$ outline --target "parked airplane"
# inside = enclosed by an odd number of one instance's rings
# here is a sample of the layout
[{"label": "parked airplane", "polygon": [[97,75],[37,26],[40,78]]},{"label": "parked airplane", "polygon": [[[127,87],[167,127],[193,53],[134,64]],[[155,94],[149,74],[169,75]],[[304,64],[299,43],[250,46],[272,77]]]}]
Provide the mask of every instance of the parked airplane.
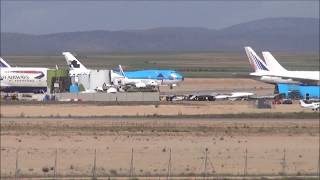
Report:
[{"label": "parked airplane", "polygon": [[196,93],[189,95],[187,99],[190,100],[198,101],[201,100],[199,101],[204,100],[213,101],[215,100],[215,96],[219,95],[218,93],[212,92],[199,92],[197,93]]},{"label": "parked airplane", "polygon": [[9,92],[31,93],[35,93],[46,92],[47,90],[47,68],[24,67],[12,67],[1,58],[0,59],[0,89],[2,92],[6,92],[11,93]]},{"label": "parked airplane", "polygon": [[119,78],[120,84],[127,86],[133,86],[137,88],[145,88],[149,87],[154,88],[159,86],[159,85],[155,80],[151,79],[132,79],[127,77],[126,72],[125,74],[120,64],[119,67],[119,68],[121,75],[124,77],[120,79]]},{"label": "parked airplane", "polygon": [[254,93],[244,92],[231,92],[233,93],[219,94],[215,96],[216,100],[228,99],[233,101],[236,100],[240,100],[247,99],[254,95]]},{"label": "parked airplane", "polygon": [[[153,69],[155,70],[146,70],[130,71],[126,71],[125,73],[128,79],[151,79],[156,81],[158,85],[169,85],[171,88],[176,86],[176,85],[184,80],[184,77],[180,74],[175,71],[171,70],[159,70]],[[115,73],[121,74],[121,72],[117,72]]]},{"label": "parked airplane", "polygon": [[249,58],[249,62],[251,66],[255,72],[249,74],[256,77],[257,77],[262,81],[267,83],[276,84],[280,83],[289,84],[312,85],[319,85],[320,83],[319,79],[320,77],[320,72],[318,71],[289,71],[282,67],[277,61],[271,54],[270,52],[263,52],[263,55],[265,59],[265,61],[264,61],[253,51],[251,47],[245,47],[245,50],[248,57]]},{"label": "parked airplane", "polygon": [[300,105],[305,108],[309,108],[313,110],[314,111],[319,111],[320,103],[320,102],[313,102],[309,104],[305,103],[303,100],[300,100]]}]

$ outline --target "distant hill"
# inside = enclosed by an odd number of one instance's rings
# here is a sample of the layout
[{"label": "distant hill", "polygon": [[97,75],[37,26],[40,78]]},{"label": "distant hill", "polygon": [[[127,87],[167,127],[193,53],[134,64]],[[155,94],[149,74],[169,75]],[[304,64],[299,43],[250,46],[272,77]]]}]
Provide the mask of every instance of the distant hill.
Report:
[{"label": "distant hill", "polygon": [[261,50],[296,52],[319,52],[319,19],[309,18],[269,18],[231,26],[223,29],[215,30],[203,28],[175,27],[167,27],[142,30],[108,31],[103,30],[79,32],[69,32],[41,35],[33,35],[13,33],[1,33],[1,51],[3,55],[56,54],[61,54],[62,51],[66,51],[86,53],[130,52],[172,52],[195,51],[243,51],[243,47],[248,45],[254,47],[254,49]]}]

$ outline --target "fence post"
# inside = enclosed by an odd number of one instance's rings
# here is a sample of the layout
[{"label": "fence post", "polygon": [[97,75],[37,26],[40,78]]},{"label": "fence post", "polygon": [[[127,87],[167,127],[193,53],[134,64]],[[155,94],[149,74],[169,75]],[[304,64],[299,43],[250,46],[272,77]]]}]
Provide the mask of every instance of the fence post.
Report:
[{"label": "fence post", "polygon": [[286,149],[284,149],[283,153],[282,166],[282,175],[286,175]]},{"label": "fence post", "polygon": [[96,179],[96,148],[94,152],[94,158],[93,167],[92,174],[93,172],[92,176],[93,174],[93,179]]},{"label": "fence post", "polygon": [[16,153],[16,164],[15,175],[15,179],[19,178],[18,177],[19,169],[17,168],[19,168],[18,164],[19,154],[19,148],[17,148]]},{"label": "fence post", "polygon": [[205,148],[205,158],[204,171],[204,177],[206,177],[207,173],[207,168],[208,154],[208,148]]},{"label": "fence post", "polygon": [[246,147],[245,152],[245,160],[244,173],[245,178],[246,177],[248,172],[247,173],[247,168],[248,160],[247,162],[248,158],[248,151]]},{"label": "fence post", "polygon": [[320,178],[320,146],[319,144],[319,148],[318,161],[318,172],[317,173]]},{"label": "fence post", "polygon": [[130,168],[130,177],[134,176],[133,175],[134,168],[133,163],[133,149],[132,147],[131,155]]},{"label": "fence post", "polygon": [[57,153],[58,149],[55,150],[55,155],[54,168],[54,179],[56,179],[57,171],[57,158],[58,154],[57,156],[58,151]]},{"label": "fence post", "polygon": [[169,150],[169,159],[168,163],[167,176],[167,180],[168,180],[171,175],[171,147]]}]

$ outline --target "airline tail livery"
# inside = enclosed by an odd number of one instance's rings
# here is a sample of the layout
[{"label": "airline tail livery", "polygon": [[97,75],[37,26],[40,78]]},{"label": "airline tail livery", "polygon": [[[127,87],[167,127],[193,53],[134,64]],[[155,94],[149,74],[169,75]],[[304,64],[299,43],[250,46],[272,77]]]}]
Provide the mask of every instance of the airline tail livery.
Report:
[{"label": "airline tail livery", "polygon": [[278,61],[274,58],[270,52],[263,52],[263,54],[264,60],[263,60],[255,53],[251,47],[245,47],[245,50],[249,60],[249,62],[251,66],[254,71],[253,73],[250,73],[250,75],[257,77],[262,81],[268,83],[274,84],[283,83],[289,84],[310,85],[320,85],[319,81],[320,75],[319,71],[289,71],[282,67]]},{"label": "airline tail livery", "polygon": [[0,57],[0,68],[6,68],[11,67],[7,62]]}]

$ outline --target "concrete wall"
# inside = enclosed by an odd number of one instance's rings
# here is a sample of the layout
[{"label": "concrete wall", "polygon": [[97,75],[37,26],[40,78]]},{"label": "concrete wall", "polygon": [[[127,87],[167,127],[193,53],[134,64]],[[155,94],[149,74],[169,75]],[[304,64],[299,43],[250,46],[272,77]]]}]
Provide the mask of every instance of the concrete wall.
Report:
[{"label": "concrete wall", "polygon": [[73,99],[77,99],[83,101],[98,101],[102,102],[106,101],[111,102],[158,102],[159,100],[159,93],[157,92],[128,92],[130,93],[124,92],[119,92],[114,94],[112,93],[76,93],[78,94],[70,93],[59,93],[55,94],[57,100],[65,101]]}]

